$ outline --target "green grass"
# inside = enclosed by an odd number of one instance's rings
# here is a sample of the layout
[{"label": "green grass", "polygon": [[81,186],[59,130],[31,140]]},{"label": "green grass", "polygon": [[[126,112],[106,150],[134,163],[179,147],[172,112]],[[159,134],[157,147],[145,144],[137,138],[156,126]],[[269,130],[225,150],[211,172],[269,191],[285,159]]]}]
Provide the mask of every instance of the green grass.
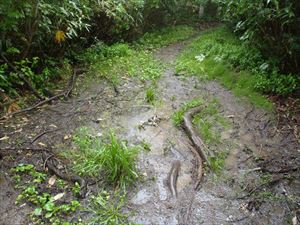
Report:
[{"label": "green grass", "polygon": [[176,64],[176,69],[177,73],[185,75],[195,75],[202,79],[217,80],[226,87],[231,90],[236,96],[248,98],[250,102],[259,107],[262,107],[271,110],[273,106],[264,95],[263,95],[255,88],[258,81],[258,74],[255,72],[259,66],[264,63],[259,53],[256,49],[252,48],[247,45],[243,44],[238,40],[228,31],[223,27],[219,28],[213,29],[205,33],[188,46],[186,50],[178,57]]},{"label": "green grass", "polygon": [[227,120],[220,114],[219,107],[219,103],[218,101],[214,99],[214,100],[206,102],[205,107],[203,107],[203,110],[194,117],[193,122],[195,125],[197,130],[206,144],[220,144],[221,142],[221,135],[219,130],[221,129],[228,128],[229,124]]},{"label": "green grass", "polygon": [[147,89],[146,90],[146,94],[145,98],[147,103],[154,104],[154,103],[156,99],[155,87],[152,86]]},{"label": "green grass", "polygon": [[186,39],[196,32],[192,27],[184,26],[174,26],[154,31],[150,33],[147,33],[141,38],[132,44],[126,43],[117,43],[109,46],[101,42],[99,42],[87,49],[85,53],[80,58],[81,62],[89,68],[88,70],[89,77],[94,81],[95,78],[105,78],[115,85],[117,84],[126,77],[136,77],[143,81],[148,80],[156,81],[162,73],[164,69],[163,65],[159,61],[154,58],[152,51],[153,49],[164,46]]},{"label": "green grass", "polygon": [[121,43],[115,44],[111,46],[107,46],[100,43],[90,48],[86,54],[84,61],[89,62],[90,66],[89,71],[90,76],[94,78],[104,78],[108,80],[114,84],[118,84],[120,81],[126,77],[136,77],[143,81],[148,80],[155,80],[160,77],[163,71],[163,67],[161,63],[155,60],[151,52],[147,50],[137,50],[127,44]]},{"label": "green grass", "polygon": [[128,214],[124,214],[121,210],[124,205],[125,199],[125,194],[120,194],[116,193],[113,195],[104,190],[100,192],[97,195],[91,196],[88,211],[92,213],[92,218],[90,222],[89,220],[89,224],[99,224],[108,225],[129,224],[128,221]]},{"label": "green grass", "polygon": [[211,153],[206,154],[210,155],[208,158],[211,169],[215,172],[215,174],[219,175],[224,166],[228,151],[222,148],[223,144],[221,140],[221,130],[227,129],[230,125],[228,121],[222,116],[219,109],[221,104],[215,99],[209,100],[204,101],[203,99],[195,99],[186,103],[177,111],[173,114],[172,118],[174,125],[178,126],[182,123],[184,114],[190,109],[198,106],[202,106],[203,108],[198,114],[194,116],[193,121],[192,121],[203,142],[207,145]]},{"label": "green grass", "polygon": [[143,48],[152,49],[153,49],[165,46],[187,39],[197,32],[194,28],[189,26],[183,25],[177,25],[179,26],[175,26],[159,29],[161,30],[156,30],[152,32],[146,33],[136,42],[136,44]]},{"label": "green grass", "polygon": [[185,113],[186,112],[190,109],[201,105],[204,104],[204,100],[202,99],[195,99],[186,103],[177,111],[172,115],[172,120],[174,125],[178,127],[180,126],[183,120],[183,117]]},{"label": "green grass", "polygon": [[226,158],[228,154],[229,153],[225,151],[221,151],[213,156],[209,157],[208,160],[212,170],[216,175],[220,175],[224,167]]},{"label": "green grass", "polygon": [[118,140],[115,135],[111,131],[107,140],[102,140],[91,136],[90,131],[86,128],[80,128],[74,138],[75,149],[65,152],[64,156],[73,162],[72,167],[75,173],[83,176],[102,177],[104,181],[110,184],[124,188],[128,186],[138,179],[138,175],[135,160],[138,153],[138,147],[128,147],[126,143]]}]

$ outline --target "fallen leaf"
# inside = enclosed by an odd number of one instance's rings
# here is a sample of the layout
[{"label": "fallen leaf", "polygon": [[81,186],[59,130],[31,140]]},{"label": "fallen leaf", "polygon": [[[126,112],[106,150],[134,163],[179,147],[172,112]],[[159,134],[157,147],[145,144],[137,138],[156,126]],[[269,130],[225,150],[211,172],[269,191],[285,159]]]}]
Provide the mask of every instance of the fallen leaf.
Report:
[{"label": "fallen leaf", "polygon": [[0,138],[0,141],[4,141],[8,139],[9,139],[9,137],[5,135],[4,137]]},{"label": "fallen leaf", "polygon": [[49,186],[53,186],[55,184],[56,180],[56,176],[55,175],[51,177],[50,178],[48,182]]},{"label": "fallen leaf", "polygon": [[47,145],[41,142],[40,142],[37,144],[43,147],[47,147]]},{"label": "fallen leaf", "polygon": [[53,197],[54,201],[61,199],[65,194],[66,193],[60,193],[58,194]]},{"label": "fallen leaf", "polygon": [[67,140],[71,138],[72,136],[69,134],[64,136],[64,140]]},{"label": "fallen leaf", "polygon": [[25,122],[29,122],[29,119],[25,117],[22,117],[22,120]]},{"label": "fallen leaf", "polygon": [[20,110],[20,106],[15,102],[14,102],[10,105],[9,106],[7,110],[7,113],[10,114],[19,110]]},{"label": "fallen leaf", "polygon": [[296,216],[292,218],[292,223],[293,225],[297,225],[297,216]]}]

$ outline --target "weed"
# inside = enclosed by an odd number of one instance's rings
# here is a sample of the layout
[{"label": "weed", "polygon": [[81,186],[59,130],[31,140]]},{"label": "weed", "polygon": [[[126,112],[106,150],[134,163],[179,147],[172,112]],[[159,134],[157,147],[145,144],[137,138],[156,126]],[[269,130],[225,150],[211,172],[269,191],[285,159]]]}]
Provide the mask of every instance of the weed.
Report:
[{"label": "weed", "polygon": [[31,218],[34,223],[37,224],[51,223],[52,224],[67,224],[67,222],[64,223],[63,218],[75,212],[79,208],[80,204],[77,200],[72,200],[68,203],[62,204],[58,202],[56,197],[47,192],[41,192],[45,189],[40,184],[45,181],[47,175],[43,173],[37,171],[33,165],[29,164],[21,164],[12,169],[16,183],[16,186],[22,190],[18,196],[16,200],[16,204],[20,204],[23,200],[29,202],[35,206],[34,210],[31,214]]},{"label": "weed", "polygon": [[209,101],[204,105],[207,106],[202,108],[204,109],[200,112],[194,117],[193,122],[195,125],[202,138],[206,144],[220,144],[221,140],[221,135],[219,130],[223,128],[227,128],[229,125],[228,121],[221,115],[218,108],[219,104],[217,100],[211,100],[213,101]]},{"label": "weed", "polygon": [[147,103],[153,104],[154,103],[156,99],[155,90],[153,87],[151,87],[147,89],[146,92],[146,99]]},{"label": "weed", "polygon": [[211,157],[208,158],[208,160],[211,166],[211,168],[216,175],[220,175],[221,172],[225,164],[225,160],[227,156],[227,153],[223,151],[222,152],[218,152],[215,156]]},{"label": "weed", "polygon": [[107,183],[117,185],[124,187],[130,184],[138,178],[138,175],[135,163],[135,159],[138,152],[138,147],[128,147],[126,143],[118,140],[112,131],[110,133],[107,142],[102,141],[98,138],[95,138],[90,135],[90,131],[86,128],[81,128],[74,137],[74,142],[76,146],[76,150],[68,151],[63,155],[73,161],[72,169],[79,175],[94,176],[99,176],[100,173]]},{"label": "weed", "polygon": [[146,151],[150,152],[151,151],[151,147],[150,143],[146,142],[148,141],[142,140],[140,144],[143,150],[144,149]]},{"label": "weed", "polygon": [[103,190],[103,191],[99,192],[96,196],[91,196],[90,201],[90,205],[88,211],[92,213],[94,215],[93,216],[89,224],[97,224],[110,225],[125,224],[129,224],[128,221],[128,215],[121,212],[121,208],[124,206],[125,198],[125,194],[121,194],[115,193],[115,195],[111,196],[108,192]]}]

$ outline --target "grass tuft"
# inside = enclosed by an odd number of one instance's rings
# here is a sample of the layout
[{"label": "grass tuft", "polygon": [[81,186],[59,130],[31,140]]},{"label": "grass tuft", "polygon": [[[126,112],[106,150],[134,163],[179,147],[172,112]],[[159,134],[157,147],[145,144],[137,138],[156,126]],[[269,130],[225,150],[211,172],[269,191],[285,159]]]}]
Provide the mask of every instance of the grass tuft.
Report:
[{"label": "grass tuft", "polygon": [[88,211],[92,213],[94,215],[93,216],[89,224],[99,224],[110,225],[125,224],[129,224],[128,221],[128,215],[121,212],[122,207],[124,206],[125,198],[125,194],[121,195],[116,193],[116,195],[115,196],[111,196],[108,192],[103,190],[96,195],[95,196],[91,196]]},{"label": "grass tuft", "polygon": [[103,180],[110,184],[125,187],[133,183],[138,178],[138,174],[135,162],[136,157],[138,153],[138,147],[128,147],[126,143],[117,139],[113,132],[110,132],[108,139],[106,142],[91,136],[89,130],[86,128],[81,128],[74,138],[75,149],[71,151],[68,151],[63,155],[73,161],[72,168],[78,175],[97,177],[102,176]]}]

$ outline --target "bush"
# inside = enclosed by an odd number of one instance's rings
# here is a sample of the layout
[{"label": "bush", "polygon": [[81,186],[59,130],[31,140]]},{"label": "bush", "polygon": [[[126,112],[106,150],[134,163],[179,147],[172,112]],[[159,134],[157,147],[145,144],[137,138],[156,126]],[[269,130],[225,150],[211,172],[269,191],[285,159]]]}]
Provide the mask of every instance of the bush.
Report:
[{"label": "bush", "polygon": [[296,0],[287,1],[281,0],[253,0],[255,1],[242,0],[238,1],[234,0],[218,0],[224,20],[229,23],[237,34],[239,34],[241,40],[249,41],[260,49],[266,57],[272,59],[277,65],[282,73],[291,73],[296,74],[300,72],[300,30],[298,29],[300,14],[300,1]]}]

